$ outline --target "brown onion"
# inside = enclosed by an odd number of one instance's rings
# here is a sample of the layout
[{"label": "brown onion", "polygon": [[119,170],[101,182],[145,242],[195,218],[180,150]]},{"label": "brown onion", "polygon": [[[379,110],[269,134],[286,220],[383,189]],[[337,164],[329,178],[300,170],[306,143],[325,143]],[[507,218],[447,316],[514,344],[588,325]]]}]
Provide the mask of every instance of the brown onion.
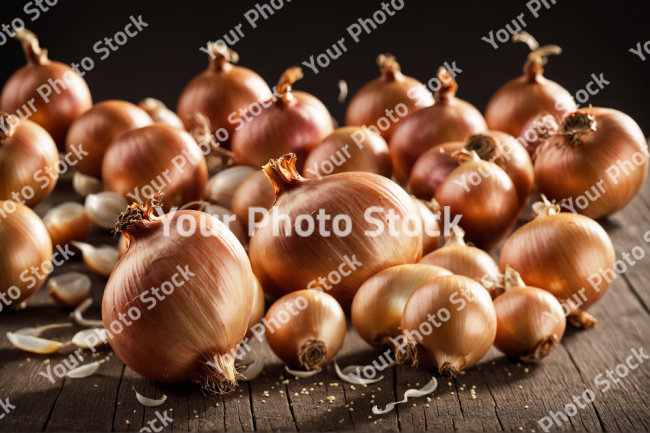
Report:
[{"label": "brown onion", "polygon": [[214,132],[224,128],[229,138],[222,142],[222,146],[229,147],[232,136],[241,119],[242,112],[248,109],[250,105],[260,103],[271,98],[272,93],[269,87],[261,77],[250,69],[234,65],[239,59],[237,53],[218,44],[210,43],[208,48],[211,52],[209,66],[207,70],[194,77],[185,87],[179,98],[177,112],[185,126],[186,130],[190,131],[200,125],[192,118],[195,111],[207,114]]},{"label": "brown onion", "polygon": [[[63,150],[66,135],[69,127],[74,120],[92,107],[92,99],[87,85],[84,79],[66,64],[49,60],[47,50],[40,48],[36,35],[25,29],[15,31],[15,38],[21,42],[28,63],[18,70],[7,80],[0,95],[0,109],[23,118],[27,118],[43,127],[52,137],[59,149]],[[42,94],[36,90],[41,89]]]},{"label": "brown onion", "polygon": [[102,164],[103,158],[109,145],[123,134],[129,131],[153,124],[149,115],[139,107],[129,102],[117,100],[111,100],[98,103],[85,113],[77,118],[71,125],[66,138],[66,152],[72,152],[71,146],[78,147],[89,154],[82,157],[76,166],[77,170],[84,174],[97,178],[101,178]]},{"label": "brown onion", "polygon": [[604,108],[588,108],[572,113],[563,120],[558,134],[548,139],[540,150],[535,163],[535,177],[539,191],[551,199],[560,200],[568,199],[568,203],[561,204],[565,208],[595,219],[607,216],[623,208],[637,193],[644,183],[648,171],[647,146],[644,135],[635,121],[620,111]]},{"label": "brown onion", "polygon": [[144,110],[150,116],[154,123],[159,124],[165,124],[176,127],[180,129],[184,129],[184,125],[179,116],[167,107],[162,101],[150,97],[144,99],[138,103],[138,107]]},{"label": "brown onion", "polygon": [[[58,177],[57,163],[59,162],[59,156],[56,145],[45,129],[31,121],[12,118],[6,113],[0,112],[0,122],[4,122],[4,129],[0,128],[0,200],[12,200],[33,207],[46,198],[55,187]],[[50,170],[50,174],[44,174],[45,170]],[[12,194],[16,194],[15,198]]]},{"label": "brown onion", "polygon": [[263,170],[259,170],[245,180],[236,190],[231,202],[232,210],[244,229],[249,236],[253,234],[249,229],[249,223],[253,222],[257,223],[261,221],[263,217],[263,213],[254,213],[254,215],[249,215],[249,209],[254,207],[270,209],[275,201],[275,192],[273,187]]},{"label": "brown onion", "polygon": [[480,112],[471,104],[455,97],[456,92],[458,87],[455,80],[445,68],[441,67],[438,71],[438,78],[442,87],[434,94],[435,104],[412,115],[399,124],[389,142],[393,164],[393,174],[398,182],[403,186],[407,183],[413,166],[418,158],[426,151],[440,144],[456,141],[462,141],[475,134],[481,133],[487,130],[486,122]]},{"label": "brown onion", "polygon": [[[433,105],[434,101],[430,92],[417,80],[401,73],[400,66],[392,55],[388,54],[378,56],[377,60],[380,70],[381,76],[371,81],[358,90],[350,101],[346,113],[346,126],[377,125],[379,119],[388,115],[387,111],[393,111],[398,104],[405,105],[409,113],[413,113],[420,109]],[[389,122],[388,128],[379,131],[383,138],[388,141],[396,126],[395,122]],[[400,117],[394,116],[399,121]],[[420,104],[416,105],[419,100]]]},{"label": "brown onion", "polygon": [[138,198],[142,201],[152,196],[155,191],[163,190],[169,198],[162,208],[167,211],[173,207],[179,207],[186,203],[201,199],[207,180],[207,165],[199,147],[189,133],[167,125],[154,124],[125,133],[108,147],[102,164],[102,174],[106,190],[116,192],[131,201]]},{"label": "brown onion", "polygon": [[300,67],[292,67],[285,71],[279,81],[276,92],[280,97],[275,96],[262,102],[262,107],[257,104],[258,114],[252,111],[248,114],[251,119],[233,135],[231,144],[237,163],[241,165],[247,165],[257,168],[261,167],[271,159],[278,158],[287,153],[295,153],[298,157],[298,170],[302,171],[306,157],[313,148],[333,131],[332,119],[327,109],[319,99],[307,93],[292,90],[292,84],[304,76]]},{"label": "brown onion", "polygon": [[516,136],[521,132],[524,125],[532,117],[543,112],[547,112],[558,118],[567,113],[577,109],[576,105],[568,91],[553,81],[547,79],[542,75],[544,71],[543,67],[546,63],[548,54],[561,54],[561,48],[555,45],[551,45],[540,47],[536,40],[526,32],[521,32],[513,36],[513,41],[527,43],[532,51],[528,56],[523,68],[523,75],[510,81],[497,90],[488,103],[485,113],[485,118],[490,129],[497,130]]}]

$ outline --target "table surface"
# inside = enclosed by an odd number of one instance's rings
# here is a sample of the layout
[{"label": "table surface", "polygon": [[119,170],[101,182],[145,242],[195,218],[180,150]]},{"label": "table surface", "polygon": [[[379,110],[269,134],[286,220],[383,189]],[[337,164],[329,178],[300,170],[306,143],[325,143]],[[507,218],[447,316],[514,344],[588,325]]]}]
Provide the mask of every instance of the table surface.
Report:
[{"label": "table surface", "polygon": [[[69,311],[58,306],[43,287],[30,298],[24,311],[0,314],[0,400],[8,399],[15,408],[0,420],[0,431],[138,431],[165,411],[174,420],[163,431],[322,431],[326,430],[445,431],[542,431],[537,421],[551,411],[558,412],[587,389],[595,390],[597,398],[556,429],[585,431],[648,431],[650,427],[650,363],[643,363],[603,394],[594,382],[596,376],[614,368],[641,347],[650,354],[650,255],[642,259],[615,280],[606,296],[589,310],[598,320],[598,328],[586,331],[569,328],[556,351],[542,362],[534,364],[518,363],[492,348],[480,363],[456,379],[442,379],[432,369],[397,367],[386,370],[382,381],[366,387],[344,383],[337,377],[331,364],[316,376],[306,379],[289,378],[289,384],[282,384],[283,365],[265,343],[254,341],[244,363],[263,358],[266,363],[264,373],[251,382],[241,382],[236,391],[226,396],[204,395],[197,383],[169,385],[152,382],[136,374],[107,348],[99,356],[109,358],[93,376],[83,379],[56,378],[56,383],[39,374],[61,362],[74,351],[68,347],[53,355],[38,355],[20,351],[11,345],[4,333],[27,327],[70,321]],[[650,250],[643,236],[650,228],[650,185],[648,180],[640,194],[622,211],[600,222],[611,236],[618,257],[636,246]],[[350,325],[345,343],[337,358],[340,366],[369,364],[379,353],[360,339]],[[95,300],[85,317],[100,318],[100,302],[106,282],[89,273],[79,254],[54,271],[53,275],[75,270],[89,275],[93,283],[91,295]],[[433,376],[438,379],[438,388],[431,396],[411,399],[390,413],[380,416],[372,414],[373,401],[382,409],[386,403],[402,398],[406,389],[422,387]],[[71,200],[81,201],[72,193],[71,176],[61,178],[54,192],[35,209],[41,217],[52,206]],[[43,337],[65,342],[81,329],[76,323],[74,327],[51,330]],[[153,398],[168,397],[163,405],[152,409],[139,404],[132,389],[134,385],[141,394]],[[97,245],[118,243],[108,234],[94,228],[88,242]],[[328,403],[327,396],[336,396],[334,403]],[[475,385],[476,399],[469,392]],[[300,394],[305,387],[310,394]]]}]

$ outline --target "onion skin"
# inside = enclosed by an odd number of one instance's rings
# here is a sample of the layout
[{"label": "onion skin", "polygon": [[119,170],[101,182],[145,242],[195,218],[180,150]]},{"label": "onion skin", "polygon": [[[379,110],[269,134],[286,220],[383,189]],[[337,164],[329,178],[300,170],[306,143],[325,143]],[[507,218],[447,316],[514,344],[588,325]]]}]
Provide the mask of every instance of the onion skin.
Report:
[{"label": "onion skin", "polygon": [[[263,170],[259,170],[244,181],[235,192],[232,201],[232,209],[245,231],[249,233],[249,207],[261,207],[265,209],[271,209],[275,200],[275,192],[269,180]],[[255,215],[255,222],[261,221],[263,216],[260,212]]]},{"label": "onion skin", "polygon": [[230,50],[226,53],[221,53],[215,47],[213,43],[210,48],[215,56],[210,62],[208,69],[195,77],[187,84],[180,96],[177,107],[177,112],[185,126],[186,130],[190,131],[199,125],[193,119],[194,112],[198,111],[207,115],[210,121],[213,133],[222,127],[228,132],[229,138],[221,143],[225,148],[229,147],[238,122],[229,122],[228,118],[234,111],[240,119],[239,109],[248,109],[250,104],[267,100],[272,97],[272,93],[266,82],[257,74],[251,70],[243,67],[233,65],[230,61],[237,55]]},{"label": "onion skin", "polygon": [[[306,160],[303,175],[306,179],[313,179],[327,175],[346,172],[360,171],[378,174],[391,179],[392,167],[388,146],[382,137],[369,130],[365,131],[361,127],[349,126],[337,129],[317,145],[309,154]],[[334,168],[330,173],[325,173],[321,164],[326,161]],[[364,139],[361,143],[362,149],[352,139],[352,134],[358,134],[359,140],[363,137]]]},{"label": "onion skin", "polygon": [[74,121],[70,127],[66,139],[66,152],[72,152],[71,146],[79,147],[81,145],[84,151],[88,153],[76,165],[77,170],[84,174],[101,179],[102,161],[108,146],[120,136],[129,131],[153,124],[152,120],[146,112],[135,105],[125,101],[115,100],[110,100],[98,103]]},{"label": "onion skin", "polygon": [[[36,292],[45,283],[46,278],[41,279],[34,277],[34,285],[30,289],[32,273],[22,273],[33,268],[41,268],[42,262],[52,262],[52,242],[45,226],[39,217],[27,206],[12,202],[5,208],[5,201],[0,201],[0,208],[4,212],[15,204],[16,210],[2,217],[0,224],[0,244],[2,248],[0,258],[0,291],[7,301],[11,301],[10,308],[18,310],[21,302]],[[14,285],[20,292],[17,298],[11,298],[8,291]],[[11,295],[16,295],[13,290]],[[24,280],[19,277],[23,275]],[[2,306],[6,306],[6,301]]]},{"label": "onion skin", "polygon": [[[266,315],[267,326],[275,332],[266,332],[266,337],[271,348],[276,355],[290,366],[303,368],[310,370],[321,368],[334,357],[343,344],[346,333],[346,322],[345,315],[341,307],[334,298],[326,293],[315,290],[301,290],[286,295],[277,300],[269,309]],[[318,353],[312,349],[308,349],[312,355],[306,350],[312,341],[323,343],[325,349]],[[278,319],[278,314],[284,316],[280,311],[284,311],[291,319],[283,325]],[[296,302],[301,297],[307,301],[307,306],[302,310]],[[294,315],[288,311],[289,307],[298,314]],[[279,324],[279,329],[274,325],[271,320]]]},{"label": "onion skin", "polygon": [[[590,130],[581,134],[576,140],[571,140],[575,135],[555,135],[547,140],[540,150],[535,163],[535,175],[538,189],[550,199],[560,200],[571,198],[575,211],[594,219],[606,217],[623,208],[638,192],[644,183],[648,170],[647,145],[642,131],[633,119],[620,111],[604,108],[591,108],[579,110],[565,119],[559,131],[573,119],[578,122],[577,117],[585,118],[590,115],[594,117],[596,131]],[[620,175],[614,181],[605,171],[613,166],[619,169]],[[581,195],[587,199],[588,205],[582,210],[576,203],[576,199]],[[620,161],[629,161],[630,165],[623,163],[629,175],[616,162]],[[632,156],[639,152],[637,160],[642,162],[638,166],[634,161]],[[597,199],[592,201],[586,197],[585,191]]]},{"label": "onion skin", "polygon": [[[66,202],[50,210],[43,218],[43,222],[47,229],[51,239],[53,248],[59,245],[64,246],[71,241],[85,241],[91,232],[92,227],[92,223],[86,213],[83,205],[73,202]],[[76,208],[77,211],[71,219],[68,214],[66,219],[61,218],[62,209],[71,212],[72,208]]]},{"label": "onion skin", "polygon": [[[115,229],[128,235],[130,244],[128,250],[113,272],[107,284],[102,305],[102,315],[105,329],[113,334],[108,338],[113,349],[123,362],[139,374],[151,380],[169,383],[188,381],[200,382],[210,391],[223,393],[233,390],[237,384],[232,351],[239,345],[247,331],[254,295],[254,278],[245,251],[233,234],[219,221],[204,213],[193,211],[178,211],[171,218],[169,236],[164,236],[163,221],[153,214],[152,199],[145,208],[134,204],[121,216]],[[179,273],[177,266],[196,274],[185,277],[177,275],[176,280],[184,283],[149,310],[152,301],[143,301],[145,290],[152,296],[151,288],[161,288],[164,282],[173,282],[173,276]],[[215,236],[192,235],[184,236],[177,231],[177,220],[183,216],[196,219],[197,228],[202,216],[206,230],[214,230]],[[111,322],[120,322],[119,315],[126,314],[131,306],[141,310],[141,317],[118,333],[110,328]],[[219,373],[209,362],[218,362],[223,371]],[[196,254],[192,251],[209,251],[213,254]],[[137,222],[136,214],[143,219]]]},{"label": "onion skin", "polygon": [[353,300],[351,311],[352,322],[359,335],[368,343],[377,347],[382,347],[387,343],[386,338],[394,339],[402,334],[401,329],[402,314],[407,301],[414,291],[426,282],[440,276],[453,274],[447,270],[436,266],[427,266],[419,264],[394,266],[376,274],[363,283]]},{"label": "onion skin", "polygon": [[518,138],[522,139],[524,146],[528,152],[533,162],[534,162],[537,156],[537,149],[548,139],[557,133],[559,127],[555,118],[549,112],[542,112],[530,118],[523,127]]},{"label": "onion skin", "polygon": [[262,287],[257,278],[253,274],[254,282],[254,293],[251,313],[248,325],[248,328],[246,336],[249,338],[253,338],[254,334],[251,330],[252,327],[261,322],[262,318],[264,317],[265,307],[265,301],[264,292]]},{"label": "onion skin", "polygon": [[[16,33],[18,39],[23,43],[27,64],[19,69],[7,80],[0,95],[0,109],[13,114],[20,110],[22,114],[33,113],[28,119],[43,127],[51,136],[56,143],[59,149],[63,150],[66,135],[69,127],[74,120],[92,107],[92,98],[88,87],[84,79],[66,64],[49,60],[47,56],[47,50],[43,50],[39,47],[37,38],[30,31],[24,30]],[[60,93],[50,86],[51,93],[48,97],[49,103],[37,92],[37,88],[47,83],[49,79],[57,83]],[[27,104],[33,99],[34,110],[30,110]],[[66,90],[56,80],[62,81],[67,88]],[[67,82],[64,77],[68,78]]]},{"label": "onion skin", "polygon": [[[488,292],[479,284],[464,276],[453,275],[451,276],[442,276],[425,283],[414,292],[408,300],[402,316],[402,330],[407,338],[419,331],[421,324],[428,322],[432,331],[429,335],[422,334],[422,340],[414,341],[430,359],[443,377],[455,377],[463,370],[469,369],[483,357],[493,343],[497,332],[497,323],[495,310]],[[446,308],[450,317],[446,322],[439,320],[440,328],[428,321],[428,315],[437,315],[441,308]],[[474,300],[470,302],[464,297],[463,292]],[[464,306],[459,300],[465,301]]]},{"label": "onion skin", "polygon": [[[434,104],[432,95],[421,82],[411,77],[402,74],[399,65],[391,55],[380,55],[377,60],[380,70],[381,76],[371,81],[358,90],[350,101],[346,113],[346,126],[377,125],[378,120],[383,117],[387,117],[385,110],[394,110],[399,103],[406,105],[409,114]],[[385,130],[378,129],[385,140],[389,140],[397,125],[389,120],[389,127]],[[420,104],[415,106],[419,100]]]},{"label": "onion skin", "polygon": [[[348,215],[352,223],[352,232],[347,236],[337,236],[332,230],[331,222],[326,224],[326,230],[331,231],[330,236],[322,236],[318,227],[319,223],[314,216],[314,232],[308,237],[298,236],[292,229],[292,236],[286,236],[282,228],[278,236],[273,236],[273,225],[271,221],[266,226],[257,228],[251,240],[249,251],[253,270],[267,293],[276,296],[305,288],[318,289],[317,279],[326,277],[349,259],[362,263],[336,284],[332,284],[328,291],[341,305],[344,309],[349,310],[354,295],[363,282],[376,273],[389,267],[417,262],[422,254],[422,235],[408,236],[403,232],[401,223],[405,217],[417,215],[417,210],[411,198],[395,183],[381,176],[369,173],[357,172],[332,175],[319,180],[308,180],[301,177],[295,169],[295,155],[287,155],[277,161],[271,161],[264,169],[276,189],[275,206],[279,215],[287,214],[293,223],[300,215],[313,213],[322,208],[333,220],[336,215]],[[385,220],[391,208],[399,218],[397,226],[399,237],[392,237],[385,225],[383,233],[375,237],[365,236],[364,231],[376,231],[378,226],[364,218],[364,211],[371,206],[381,207],[384,211],[372,213],[371,217]],[[416,223],[412,220],[409,229],[415,232]],[[341,229],[345,229],[345,223],[341,223]]]},{"label": "onion skin", "polygon": [[[27,120],[20,120],[15,127],[11,126],[7,113],[0,113],[5,121],[4,125],[7,129],[7,134],[0,128],[0,200],[13,200],[12,193],[16,193],[26,206],[34,207],[48,196],[54,188],[58,178],[42,174],[46,167],[51,168],[56,177],[56,164],[59,160],[58,151],[56,145],[46,130],[34,122]],[[44,182],[43,177],[47,178],[49,184],[43,189]],[[25,187],[31,187],[32,191],[25,190],[25,194],[21,193]],[[29,199],[27,198],[33,191],[34,196]],[[34,174],[41,170],[40,177]],[[41,181],[36,181],[33,177],[38,177]]]},{"label": "onion skin", "polygon": [[295,67],[287,70],[281,78],[276,91],[283,97],[268,99],[262,104],[272,104],[267,108],[263,108],[260,114],[252,118],[251,122],[246,122],[242,128],[233,135],[231,144],[237,164],[251,166],[257,169],[265,164],[271,159],[278,158],[287,153],[295,153],[298,158],[298,170],[302,172],[306,157],[316,145],[333,132],[332,118],[324,104],[315,97],[307,93],[299,91],[292,91],[292,84],[303,76],[301,69]]},{"label": "onion skin", "polygon": [[[199,147],[189,133],[167,125],[156,124],[134,130],[122,135],[108,147],[104,158],[102,168],[102,174],[106,191],[116,192],[129,200],[133,199],[126,194],[135,194],[136,186],[139,192],[146,186],[154,182],[159,185],[165,171],[169,171],[168,175],[171,180],[163,189],[168,198],[162,208],[167,212],[173,207],[179,207],[186,203],[201,199],[208,177],[207,165]],[[182,174],[171,161],[180,155],[185,158],[186,163],[182,168]],[[185,150],[196,163],[191,163],[183,152]]]}]

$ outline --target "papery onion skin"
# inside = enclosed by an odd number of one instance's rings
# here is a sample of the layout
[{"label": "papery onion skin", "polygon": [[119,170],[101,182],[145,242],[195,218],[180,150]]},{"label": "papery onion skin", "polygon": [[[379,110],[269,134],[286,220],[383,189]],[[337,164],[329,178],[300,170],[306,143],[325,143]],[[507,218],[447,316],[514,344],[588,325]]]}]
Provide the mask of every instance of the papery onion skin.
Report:
[{"label": "papery onion skin", "polygon": [[[260,207],[266,209],[271,209],[275,200],[275,192],[269,180],[263,170],[259,170],[244,181],[235,192],[232,201],[232,209],[245,231],[248,233],[249,227],[249,212],[249,208],[254,207]],[[256,213],[254,217],[255,222],[261,221],[263,217],[263,213]]]},{"label": "papery onion skin", "polygon": [[[276,355],[290,366],[295,367],[301,367],[307,370],[321,368],[334,357],[343,344],[345,338],[347,326],[344,311],[334,298],[326,293],[315,290],[301,290],[286,295],[278,299],[269,309],[265,317],[265,322],[274,332],[267,331],[265,335],[271,348]],[[278,319],[278,314],[283,316],[282,311],[290,317],[289,321],[283,324]],[[292,309],[296,314],[288,312],[287,303],[293,305]],[[304,304],[300,297],[307,301],[307,306],[303,308],[299,306]]]},{"label": "papery onion skin", "polygon": [[[199,147],[189,133],[167,125],[156,124],[134,130],[124,134],[111,144],[107,150],[102,164],[102,174],[106,190],[118,193],[128,200],[134,200],[127,195],[142,191],[148,185],[154,192],[160,188],[151,187],[154,182],[158,187],[162,182],[167,184],[162,188],[168,198],[162,207],[166,212],[173,207],[179,207],[186,203],[198,200],[202,197],[208,175],[207,165]],[[184,158],[185,164],[180,171],[171,161],[178,157]],[[166,182],[163,174],[166,170],[171,182]],[[194,160],[194,165],[189,159]]]},{"label": "papery onion skin", "polygon": [[[386,110],[394,110],[398,104],[404,104],[407,108],[409,114],[434,104],[434,100],[431,94],[421,82],[411,77],[402,74],[399,65],[393,56],[387,55],[380,55],[377,60],[382,75],[366,84],[357,91],[350,101],[346,113],[346,125],[351,126],[376,126],[379,119],[383,117],[387,117]],[[379,130],[382,137],[388,141],[397,126],[393,121],[386,130]],[[419,100],[420,104],[416,105]]]},{"label": "papery onion skin", "polygon": [[[560,128],[560,133],[566,133],[562,128],[571,128],[567,122],[584,120],[591,115],[595,130],[588,130],[584,133],[566,135],[558,134],[548,139],[540,149],[535,165],[535,174],[538,190],[550,199],[561,200],[571,198],[574,210],[591,218],[596,219],[608,216],[621,209],[636,195],[644,183],[648,169],[647,146],[643,133],[635,121],[621,111],[605,108],[588,108],[581,109],[564,119]],[[619,176],[613,180],[607,170],[615,166],[619,171]],[[577,201],[580,196],[585,197],[587,205],[582,209]]]},{"label": "papery onion skin", "polygon": [[[416,262],[422,255],[422,236],[416,230],[417,209],[409,196],[395,183],[381,176],[362,172],[344,173],[328,176],[320,180],[308,180],[300,177],[295,168],[295,154],[286,156],[265,166],[265,171],[274,184],[277,198],[274,206],[280,215],[287,214],[293,223],[301,215],[311,215],[322,209],[332,218],[326,224],[326,230],[330,231],[330,236],[322,236],[318,227],[319,223],[314,217],[314,231],[309,237],[298,236],[293,229],[289,238],[281,228],[280,236],[274,236],[272,220],[265,227],[258,227],[251,241],[249,251],[253,268],[265,291],[276,296],[305,288],[319,288],[318,278],[326,278],[341,265],[354,258],[360,263],[328,291],[345,309],[349,309],[354,295],[363,282],[376,273],[388,267]],[[370,215],[374,218],[385,221],[391,208],[399,218],[397,228],[399,236],[391,236],[385,224],[383,233],[375,237],[364,235],[365,230],[372,232],[378,229],[377,225],[365,219],[364,213],[370,206],[376,206],[384,210]],[[331,221],[339,214],[348,215],[352,223],[352,232],[347,236],[337,236],[332,230]],[[408,236],[402,229],[402,220],[409,215],[412,219],[407,226],[416,235]],[[341,231],[345,229],[345,223],[340,224]],[[350,266],[342,268],[347,271]]]},{"label": "papery onion skin", "polygon": [[453,78],[445,69],[441,68],[438,73],[439,80],[445,84],[435,93],[435,105],[420,110],[399,123],[389,142],[393,164],[393,174],[399,184],[404,186],[408,181],[413,166],[419,157],[428,150],[440,144],[456,141],[462,141],[473,135],[487,131],[487,125],[481,113],[471,104],[455,97],[457,86]]},{"label": "papery onion skin", "polygon": [[352,322],[359,335],[368,343],[374,346],[381,347],[386,344],[386,338],[394,339],[402,334],[401,329],[402,314],[407,301],[411,294],[424,283],[439,276],[452,275],[449,271],[440,267],[416,264],[400,265],[386,269],[369,278],[359,289],[353,300],[351,311]]},{"label": "papery onion skin", "polygon": [[[8,214],[5,218],[3,214],[0,224],[0,242],[2,254],[0,261],[0,292],[7,301],[11,301],[10,308],[19,309],[19,304],[37,291],[45,282],[46,278],[39,279],[34,277],[29,273],[23,273],[34,268],[40,269],[43,262],[49,262],[52,268],[52,242],[45,226],[39,217],[29,207],[13,202],[0,201],[0,208]],[[18,297],[14,290],[8,290],[14,286],[19,290]],[[16,210],[11,213],[6,212],[15,206]],[[33,287],[28,287],[34,283]],[[3,306],[7,305],[6,301]]]},{"label": "papery onion skin", "polygon": [[[332,174],[356,171],[370,172],[391,178],[392,166],[388,146],[382,137],[369,130],[365,131],[361,127],[349,126],[337,129],[317,145],[309,154],[306,160],[303,175],[306,179],[314,179]],[[365,138],[361,143],[361,148],[355,142],[351,136],[356,133],[359,139]],[[326,165],[324,170],[322,164]],[[325,169],[330,171],[326,173]]]},{"label": "papery onion skin", "polygon": [[[43,222],[47,229],[51,239],[53,248],[59,245],[64,246],[71,241],[85,241],[91,232],[92,224],[85,210],[83,205],[73,202],[66,202],[49,211],[43,218]],[[61,214],[55,211],[59,208],[59,212],[65,207],[67,208],[66,212],[74,212],[74,217],[65,219],[65,221],[57,220],[56,216]]]},{"label": "papery onion skin", "polygon": [[[56,167],[59,157],[56,145],[46,130],[39,125],[29,120],[18,120],[18,124],[13,127],[11,121],[15,123],[16,119],[9,120],[7,113],[0,113],[7,132],[0,128],[0,200],[13,200],[12,193],[18,194],[20,200],[30,207],[34,207],[48,196],[54,188],[58,179]],[[51,168],[54,175],[50,176],[43,174],[46,167]],[[40,177],[34,174],[40,171]],[[26,187],[32,188],[30,192]],[[32,193],[34,197],[28,198]],[[41,178],[38,182],[35,178]]]},{"label": "papery onion skin", "polygon": [[[88,87],[84,79],[66,64],[48,60],[47,51],[40,48],[36,36],[26,30],[16,32],[16,38],[23,43],[27,64],[14,72],[5,84],[0,95],[0,110],[14,114],[19,110],[24,115],[32,114],[28,119],[43,127],[52,137],[59,149],[63,150],[66,135],[71,122],[92,107],[92,98]],[[48,83],[48,79],[58,84],[59,94],[53,88],[47,102],[36,90],[41,86]],[[34,110],[30,110],[26,104],[33,99]],[[64,83],[59,85],[58,80]]]},{"label": "papery onion skin", "polygon": [[[434,211],[431,207],[435,206],[432,203],[421,200],[412,196],[413,201],[415,204],[422,221],[422,231],[423,251],[423,255],[429,254],[440,247],[440,234],[439,213],[438,208]],[[434,214],[438,214],[438,218],[436,219]],[[428,226],[428,232],[427,229],[427,224]]]},{"label": "papery onion skin", "polygon": [[233,65],[230,61],[238,58],[237,54],[229,50],[221,52],[216,48],[215,44],[210,44],[209,48],[215,57],[211,57],[208,69],[195,77],[187,84],[180,96],[177,107],[177,112],[184,124],[187,132],[199,126],[193,119],[194,112],[198,111],[207,115],[211,123],[213,133],[222,127],[228,132],[229,138],[221,143],[225,148],[229,147],[238,122],[229,121],[228,117],[233,113],[237,113],[237,119],[241,118],[239,109],[246,110],[252,104],[272,98],[272,92],[267,84],[258,74],[251,70],[243,67]]},{"label": "papery onion skin", "polygon": [[[246,334],[254,295],[254,278],[245,251],[233,234],[221,223],[211,216],[195,211],[178,211],[170,218],[169,235],[165,237],[162,219],[155,217],[151,198],[146,208],[134,204],[120,218],[115,229],[128,235],[130,243],[128,250],[113,272],[107,284],[102,305],[102,317],[112,348],[122,361],[139,374],[151,380],[169,383],[188,381],[201,382],[206,390],[223,393],[233,390],[237,384],[233,353]],[[195,219],[197,228],[202,220],[206,231],[214,230],[213,236],[203,236],[198,231],[192,236],[181,235],[178,230],[178,221],[181,217]],[[150,309],[151,301],[143,301],[145,290],[152,297],[151,288],[161,288],[166,281],[172,284],[183,283],[166,296]],[[120,322],[119,314],[127,315],[130,307],[139,308],[142,316],[118,334],[111,324]],[[195,274],[182,277],[177,267]],[[206,363],[210,362],[222,368],[221,372]],[[190,222],[186,221],[182,225],[187,230]]]},{"label": "papery onion skin", "polygon": [[292,84],[303,76],[300,68],[294,67],[284,72],[278,84],[276,92],[283,97],[274,97],[263,102],[264,105],[272,104],[266,108],[262,108],[260,114],[252,117],[251,121],[245,123],[243,127],[233,135],[231,144],[237,164],[251,166],[255,168],[261,167],[271,159],[278,158],[287,153],[295,153],[298,157],[298,170],[302,172],[305,160],[310,151],[322,140],[333,132],[333,125],[331,116],[324,104],[315,97],[305,92],[297,91],[292,91]]},{"label": "papery onion skin", "polygon": [[[439,277],[423,284],[412,294],[407,303],[402,316],[402,330],[407,337],[415,335],[415,342],[431,360],[442,376],[455,377],[463,370],[469,369],[483,357],[493,343],[497,332],[497,323],[495,310],[489,294],[480,284],[464,276],[453,275]],[[437,320],[441,326],[437,327],[427,319],[429,315],[437,315],[441,308],[447,309],[450,318],[446,321]],[[420,327],[423,323],[428,323],[432,332],[428,335],[421,334]],[[415,332],[419,332],[423,339],[419,340]],[[462,304],[461,299],[465,302],[464,308],[460,308]],[[469,297],[472,301],[467,300],[463,292]]]},{"label": "papery onion skin", "polygon": [[129,131],[153,124],[152,120],[146,112],[130,102],[118,100],[108,100],[96,104],[89,110],[75,120],[70,127],[66,139],[66,152],[72,152],[72,145],[76,148],[80,147],[89,155],[84,155],[74,167],[82,173],[96,178],[101,179],[102,161],[108,146],[120,136]]}]

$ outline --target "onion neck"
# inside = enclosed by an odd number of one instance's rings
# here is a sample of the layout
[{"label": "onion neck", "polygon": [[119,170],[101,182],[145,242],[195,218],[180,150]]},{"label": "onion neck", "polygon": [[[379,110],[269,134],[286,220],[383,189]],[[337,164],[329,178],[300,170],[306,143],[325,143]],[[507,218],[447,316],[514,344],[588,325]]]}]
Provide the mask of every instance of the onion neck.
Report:
[{"label": "onion neck", "polygon": [[434,96],[434,100],[436,104],[443,103],[448,103],[454,99],[458,87],[456,82],[453,76],[449,73],[445,67],[440,67],[437,72],[437,78],[439,81],[441,87],[435,92]]},{"label": "onion neck", "polygon": [[496,140],[492,136],[485,134],[478,134],[470,137],[467,141],[464,148],[469,152],[473,151],[477,154],[480,159],[485,160],[489,160],[493,157],[495,157],[499,148]]},{"label": "onion neck", "polygon": [[459,226],[455,226],[451,231],[449,236],[446,240],[445,244],[443,248],[447,247],[458,246],[468,246],[464,240],[465,231]]},{"label": "onion neck", "polygon": [[534,214],[536,218],[555,215],[559,214],[561,211],[560,205],[554,201],[549,201],[547,197],[543,194],[541,194],[542,201],[533,203],[532,208]]},{"label": "onion neck", "polygon": [[0,112],[0,125],[4,125],[0,129],[0,146],[2,145],[2,141],[13,136],[17,125],[13,123],[11,118],[9,114],[5,112]]},{"label": "onion neck", "polygon": [[384,81],[401,81],[403,77],[399,63],[396,61],[395,57],[388,53],[379,55],[377,59],[377,63],[380,68],[381,78]]},{"label": "onion neck", "polygon": [[551,354],[559,344],[559,340],[557,335],[553,334],[552,335],[544,339],[538,343],[534,350],[529,353],[525,355],[520,356],[520,359],[525,362],[534,362],[539,361]]},{"label": "onion neck", "polygon": [[522,279],[521,280],[520,274],[508,265],[507,264],[505,275],[505,291],[515,290],[519,288],[526,287],[526,286]]},{"label": "onion neck", "polygon": [[301,348],[298,354],[298,358],[300,363],[300,366],[308,371],[315,370],[321,368],[326,358],[327,350],[325,343],[319,340],[308,340]]},{"label": "onion neck", "polygon": [[50,63],[50,60],[48,59],[47,50],[40,47],[38,40],[35,34],[30,31],[23,28],[22,30],[16,30],[14,38],[22,43],[23,50],[28,64],[46,65]]},{"label": "onion neck", "polygon": [[563,120],[558,133],[565,136],[569,137],[569,143],[572,145],[577,145],[581,144],[581,137],[582,135],[591,131],[597,131],[597,123],[594,115],[584,113],[577,111],[566,116]]},{"label": "onion neck", "polygon": [[306,181],[298,172],[295,166],[297,158],[295,154],[290,153],[276,160],[271,160],[263,168],[263,170],[273,187],[275,192],[275,203],[282,194],[301,185],[302,183]]},{"label": "onion neck", "polygon": [[280,79],[276,88],[276,92],[282,96],[281,98],[277,98],[276,103],[281,104],[287,104],[291,106],[296,103],[295,97],[291,94],[293,84],[304,76],[301,68],[296,66],[286,69],[280,78]]},{"label": "onion neck", "polygon": [[212,42],[208,45],[211,52],[208,70],[215,72],[229,72],[233,67],[231,63],[237,63],[239,59],[238,54],[224,45],[220,45],[216,43]]},{"label": "onion neck", "polygon": [[523,67],[523,74],[529,82],[537,82],[543,74],[544,70],[543,66],[547,63],[547,56],[553,54],[559,54],[563,51],[558,45],[547,45],[536,49],[529,53],[528,58]]},{"label": "onion neck", "polygon": [[159,222],[159,218],[155,215],[155,208],[162,208],[162,199],[164,194],[159,191],[147,200],[144,206],[135,203],[127,208],[125,212],[121,213],[118,217],[114,232],[114,236],[122,232],[130,243],[133,236],[146,231],[155,223]]}]

